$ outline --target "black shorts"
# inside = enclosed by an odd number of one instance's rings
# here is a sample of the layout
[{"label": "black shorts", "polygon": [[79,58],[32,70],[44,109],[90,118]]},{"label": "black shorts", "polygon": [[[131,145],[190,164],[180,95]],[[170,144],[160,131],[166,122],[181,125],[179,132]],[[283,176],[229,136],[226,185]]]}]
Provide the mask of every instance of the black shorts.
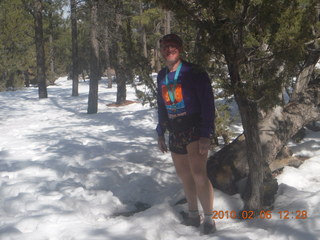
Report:
[{"label": "black shorts", "polygon": [[191,142],[198,141],[200,137],[200,131],[198,127],[192,127],[192,128],[179,132],[170,132],[169,135],[169,150],[174,153],[181,154],[187,154],[187,145],[191,143]]}]

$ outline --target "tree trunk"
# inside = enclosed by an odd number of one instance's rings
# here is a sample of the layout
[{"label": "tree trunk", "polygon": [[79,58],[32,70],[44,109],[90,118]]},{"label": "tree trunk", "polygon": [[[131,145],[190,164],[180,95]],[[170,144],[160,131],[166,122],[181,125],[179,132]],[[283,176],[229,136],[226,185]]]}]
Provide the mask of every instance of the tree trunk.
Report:
[{"label": "tree trunk", "polygon": [[121,57],[119,51],[118,53],[118,57],[119,61],[117,66],[115,69],[116,75],[117,89],[116,104],[120,105],[124,103],[126,100],[126,78],[125,71],[122,64],[123,64],[123,61]]},{"label": "tree trunk", "polygon": [[78,90],[79,79],[78,74],[78,45],[77,34],[78,36],[77,29],[77,19],[76,0],[70,0],[71,16],[71,20],[72,40],[72,82],[73,80],[72,87],[72,96],[77,96],[79,95]]},{"label": "tree trunk", "polygon": [[[116,104],[120,104],[119,105],[123,104],[126,100],[126,76],[124,66],[124,62],[123,58],[121,54],[121,50],[119,45],[119,41],[115,44],[116,60],[116,64],[115,69],[116,75],[117,89]],[[124,36],[123,31],[121,15],[120,13],[116,13],[116,32],[120,32],[119,33],[122,38]],[[122,9],[122,4],[120,1],[119,9],[117,10],[121,11]]]},{"label": "tree trunk", "polygon": [[165,35],[171,33],[171,12],[166,10],[165,9],[164,25],[164,33]]},{"label": "tree trunk", "polygon": [[54,56],[53,35],[53,24],[52,11],[53,13],[52,6],[52,0],[51,0],[47,2],[50,4],[50,8],[48,13],[49,23],[49,46],[50,52],[49,50],[50,67],[50,71],[53,77],[55,74]]},{"label": "tree trunk", "polygon": [[53,40],[53,36],[51,32],[49,36],[50,53],[50,70],[53,75],[54,75],[55,71],[54,60],[54,53]]},{"label": "tree trunk", "polygon": [[132,84],[134,79],[134,74],[133,70],[136,65],[134,58],[135,53],[134,48],[131,23],[131,18],[126,18],[124,21],[123,35],[125,40],[123,43],[124,52],[123,65],[125,76],[126,81],[125,82],[125,87],[126,85],[127,84]]},{"label": "tree trunk", "polygon": [[99,45],[97,37],[98,25],[97,17],[98,5],[98,0],[92,0],[91,3],[92,4],[91,9],[91,24],[90,39],[91,43],[90,64],[90,78],[88,106],[87,113],[90,114],[97,113],[98,109],[98,83],[100,75],[99,60]]},{"label": "tree trunk", "polygon": [[122,67],[118,67],[116,71],[117,79],[117,91],[116,104],[120,105],[124,103],[125,103],[126,99],[126,91],[125,80],[124,69],[123,71]]},{"label": "tree trunk", "polygon": [[30,81],[29,74],[28,70],[24,70],[26,71],[23,71],[23,75],[25,84],[26,87],[30,87]]},{"label": "tree trunk", "polygon": [[[160,52],[160,44],[158,40],[156,43],[156,47],[154,56],[155,60],[155,71],[158,72],[161,70],[161,62],[160,57],[161,59]],[[160,35],[160,25],[159,23],[156,27],[156,31],[157,35]]]},{"label": "tree trunk", "polygon": [[[113,18],[115,9],[114,6],[110,8],[110,1],[102,1],[100,0],[99,3],[101,9],[101,13],[99,16],[99,20],[102,24],[101,25],[102,32],[101,36],[102,40],[102,47],[104,55],[103,58],[105,59],[104,66],[102,66],[103,72],[106,73],[107,79],[107,86],[108,88],[112,88],[113,80],[112,61],[111,52],[112,54],[112,44],[113,38],[117,35],[112,32],[114,23],[111,19]],[[104,17],[107,15],[109,17]]]},{"label": "tree trunk", "polygon": [[236,96],[236,100],[239,107],[239,109],[243,126],[246,144],[248,167],[249,165],[249,175],[245,197],[245,205],[244,209],[249,210],[258,211],[262,209],[261,194],[261,187],[263,183],[264,177],[264,172],[263,165],[264,161],[260,139],[259,133],[258,122],[258,107],[256,103],[248,101],[245,96]]},{"label": "tree trunk", "polygon": [[9,90],[13,90],[14,88],[14,82],[15,72],[11,72],[7,81],[6,82],[6,89]]},{"label": "tree trunk", "polygon": [[[143,51],[143,54],[145,58],[148,58],[147,47],[147,40],[146,33],[144,25],[140,22],[141,34],[141,39]],[[142,2],[143,1],[139,0],[139,5],[140,15],[144,14],[143,13],[143,9]]]},{"label": "tree trunk", "polygon": [[263,204],[262,199],[263,192],[261,191],[265,175],[264,173],[265,159],[262,153],[262,149],[259,132],[259,128],[258,126],[259,122],[258,103],[255,102],[248,99],[243,89],[245,88],[240,75],[240,67],[239,63],[241,58],[237,49],[238,47],[237,36],[230,36],[226,35],[224,40],[230,43],[228,47],[225,48],[225,57],[227,64],[231,82],[232,85],[235,90],[234,93],[235,99],[238,105],[239,110],[244,131],[246,146],[246,152],[247,150],[246,158],[249,168],[249,174],[246,191],[244,196],[245,204],[244,209],[256,212],[262,209]]},{"label": "tree trunk", "polygon": [[[315,66],[317,63],[319,59],[319,53],[317,52],[311,52],[305,62],[304,67],[301,71],[298,77],[294,91],[292,97],[294,98],[298,98],[300,93],[306,88],[310,80],[310,76],[311,76],[313,71],[314,71]],[[320,51],[319,49],[316,51]]]},{"label": "tree trunk", "polygon": [[45,61],[44,44],[43,35],[42,14],[42,0],[35,0],[34,3],[34,9],[35,31],[35,39],[36,49],[37,71],[37,76],[38,88],[39,98],[47,98],[46,74],[45,71]]},{"label": "tree trunk", "polygon": [[141,38],[142,37],[143,53],[144,57],[147,58],[148,58],[147,43],[147,37],[146,32],[144,27],[142,27],[142,34]]},{"label": "tree trunk", "polygon": [[104,38],[105,36],[104,43],[104,49],[106,61],[106,67],[108,82],[108,88],[112,88],[112,77],[111,68],[110,51],[110,40],[108,24],[108,20],[106,19],[104,30]]}]

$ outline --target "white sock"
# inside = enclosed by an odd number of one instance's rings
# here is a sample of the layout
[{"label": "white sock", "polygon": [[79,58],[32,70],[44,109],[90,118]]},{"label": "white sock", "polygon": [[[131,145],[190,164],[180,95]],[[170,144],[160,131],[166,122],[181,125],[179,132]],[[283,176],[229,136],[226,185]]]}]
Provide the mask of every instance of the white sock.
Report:
[{"label": "white sock", "polygon": [[188,216],[191,218],[195,218],[199,216],[199,211],[197,210],[190,211],[189,209]]},{"label": "white sock", "polygon": [[213,219],[212,218],[213,214],[205,214],[204,217],[204,221],[202,222],[206,223],[213,224]]}]

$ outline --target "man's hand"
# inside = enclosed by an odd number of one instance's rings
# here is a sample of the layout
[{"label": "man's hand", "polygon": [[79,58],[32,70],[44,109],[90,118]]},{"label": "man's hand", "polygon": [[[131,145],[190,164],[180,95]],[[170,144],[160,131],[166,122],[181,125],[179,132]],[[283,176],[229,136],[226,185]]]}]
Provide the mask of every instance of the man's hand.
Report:
[{"label": "man's hand", "polygon": [[202,155],[207,154],[210,147],[210,138],[200,137],[199,142],[199,153]]},{"label": "man's hand", "polygon": [[166,152],[168,151],[167,146],[165,142],[165,140],[164,136],[159,136],[158,139],[158,147],[162,153]]}]

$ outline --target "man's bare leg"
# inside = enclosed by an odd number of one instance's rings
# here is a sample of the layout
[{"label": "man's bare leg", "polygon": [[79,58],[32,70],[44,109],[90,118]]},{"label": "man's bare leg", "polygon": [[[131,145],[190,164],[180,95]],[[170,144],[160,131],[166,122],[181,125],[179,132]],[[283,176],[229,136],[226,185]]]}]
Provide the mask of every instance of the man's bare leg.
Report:
[{"label": "man's bare leg", "polygon": [[[213,189],[211,183],[208,178],[207,175],[206,167],[208,151],[205,151],[204,154],[200,154],[199,141],[190,143],[187,147],[188,156],[190,167],[194,180],[196,187],[197,195],[199,199],[204,212],[203,231],[204,234],[210,234],[216,231],[215,223],[212,218],[213,202]],[[203,153],[203,149],[202,150]]]},{"label": "man's bare leg", "polygon": [[197,195],[200,201],[202,207],[205,214],[211,215],[213,210],[213,189],[211,184],[207,176],[206,166],[207,162],[207,154],[209,153],[203,154],[199,154],[199,145],[198,141],[190,143],[187,147],[189,164],[190,164],[190,168],[194,181],[196,188]]},{"label": "man's bare leg", "polygon": [[183,185],[184,192],[187,200],[188,206],[189,211],[198,211],[197,196],[196,186],[191,171],[187,154],[184,155],[182,154],[171,153],[175,168],[178,176],[181,180]]}]

